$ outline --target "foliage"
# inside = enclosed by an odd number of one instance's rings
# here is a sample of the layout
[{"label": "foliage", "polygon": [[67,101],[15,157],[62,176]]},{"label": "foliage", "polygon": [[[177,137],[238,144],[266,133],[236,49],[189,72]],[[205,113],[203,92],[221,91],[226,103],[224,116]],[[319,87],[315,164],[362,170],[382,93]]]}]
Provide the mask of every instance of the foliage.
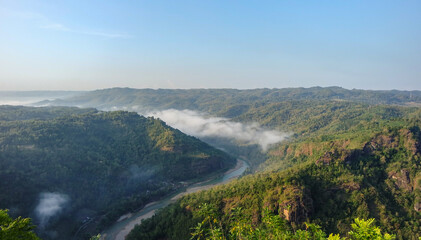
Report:
[{"label": "foliage", "polygon": [[37,240],[39,239],[33,231],[35,227],[31,224],[31,219],[27,218],[23,218],[19,217],[13,220],[8,214],[8,210],[4,210],[0,209],[0,239],[5,240],[16,240],[20,239],[33,240]]},{"label": "foliage", "polygon": [[[86,217],[101,219],[98,227],[102,228],[115,221],[123,214],[141,208],[147,203],[165,195],[184,185],[180,181],[191,181],[215,172],[224,170],[234,165],[235,160],[219,150],[215,149],[193,137],[188,136],[168,126],[158,119],[142,117],[135,113],[123,112],[100,112],[92,109],[84,110],[73,108],[41,108],[19,107],[1,107],[5,111],[0,114],[5,120],[0,122],[0,208],[13,207],[13,211],[27,217],[35,207],[41,192],[55,192],[69,195],[70,203],[66,208],[66,219],[61,223],[59,219],[52,219],[51,224],[59,228],[60,224],[77,230]],[[10,120],[19,116],[21,120]],[[87,214],[78,210],[86,209]]]},{"label": "foliage", "polygon": [[[196,227],[201,220],[194,214],[202,203],[206,203],[216,207],[217,211],[218,221],[223,227],[219,231],[230,237],[230,230],[246,229],[242,234],[248,233],[247,229],[258,229],[266,237],[274,232],[263,232],[268,226],[259,226],[265,218],[264,209],[268,208],[273,212],[287,220],[285,229],[293,234],[304,235],[309,233],[297,231],[305,228],[304,222],[310,222],[321,227],[324,232],[337,233],[345,237],[352,229],[351,225],[355,219],[369,219],[374,218],[378,220],[378,229],[395,233],[398,239],[416,239],[420,237],[420,207],[421,191],[419,181],[421,174],[421,133],[420,109],[394,106],[374,106],[357,103],[312,101],[300,106],[300,102],[267,104],[247,109],[256,111],[254,115],[243,115],[245,119],[253,118],[261,123],[266,123],[271,126],[285,126],[290,124],[290,129],[295,129],[298,133],[289,140],[272,147],[267,154],[268,160],[260,165],[260,172],[242,178],[229,184],[186,196],[170,208],[193,213],[184,215],[190,224],[189,229]],[[181,232],[181,230],[161,223],[167,209],[163,209],[155,217],[135,228],[136,231],[146,231],[144,224],[154,229],[154,225],[160,224],[161,237],[164,238]],[[243,221],[232,221],[239,215],[232,210],[242,208]],[[239,231],[233,231],[234,236],[241,238]],[[279,114],[289,118],[273,118]],[[339,239],[338,235],[331,234],[332,239]],[[137,239],[135,234],[131,234],[131,239]],[[144,239],[157,239],[152,236]],[[183,235],[184,240],[190,236]],[[294,114],[286,115],[286,111]]]},{"label": "foliage", "polygon": [[97,234],[96,236],[92,236],[89,240],[100,240],[101,238],[101,234]]},{"label": "foliage", "polygon": [[[290,231],[286,225],[285,220],[274,214],[265,208],[262,221],[258,226],[252,227],[250,220],[242,216],[242,209],[233,209],[233,215],[232,219],[233,223],[230,227],[229,234],[224,234],[223,226],[217,216],[217,209],[213,206],[205,203],[200,206],[197,214],[203,219],[196,227],[192,228],[191,239],[206,239],[213,240],[222,239],[226,240],[231,239],[257,239],[280,240],[294,239],[329,240],[344,240],[348,238],[340,237],[339,234],[331,234],[328,236],[317,224],[305,223],[305,229],[299,229],[294,232]],[[373,225],[374,219],[365,220],[356,218],[355,223],[351,224],[353,230],[347,234],[351,240],[391,240],[396,237],[387,233],[382,234],[380,229]]]},{"label": "foliage", "polygon": [[362,240],[382,239],[387,240],[394,239],[395,237],[394,236],[387,233],[383,235],[381,234],[381,230],[377,227],[372,225],[374,221],[374,219],[370,219],[366,221],[358,218],[356,218],[354,223],[351,225],[353,230],[349,232],[351,239]]},{"label": "foliage", "polygon": [[375,105],[382,104],[408,105],[421,103],[421,91],[381,91],[359,90],[357,89],[349,90],[338,87],[313,87],[311,88],[255,89],[242,90],[234,89],[144,89],[116,88],[100,90],[89,92],[63,100],[52,101],[52,104],[59,105],[86,106],[104,109],[111,109],[117,106],[132,107],[133,110],[143,111],[169,108],[198,110],[232,118],[248,111],[249,108],[261,105],[292,101],[320,101],[353,102],[363,103]]},{"label": "foliage", "polygon": [[[352,239],[352,234],[380,234],[378,230],[395,233],[398,239],[416,239],[420,237],[421,181],[421,123],[421,92],[348,90],[336,87],[324,88],[309,88],[237,90],[231,89],[157,90],[147,89],[109,89],[91,92],[59,103],[95,107],[105,110],[117,107],[143,112],[168,108],[196,110],[242,122],[257,122],[266,127],[292,133],[290,139],[274,146],[266,153],[257,153],[250,145],[245,148],[252,167],[260,171],[223,186],[186,196],[174,204],[160,211],[152,218],[144,221],[129,234],[128,239],[189,239],[192,228],[201,237],[280,239],[283,233],[294,239],[318,238],[339,239],[346,237]],[[91,113],[62,115],[58,118],[44,117],[25,118],[18,124],[11,118],[2,120],[0,140],[7,152],[0,152],[0,162],[19,156],[21,160],[0,167],[5,181],[15,180],[12,186],[29,184],[36,191],[14,192],[15,196],[35,196],[41,185],[49,181],[60,183],[47,191],[59,191],[69,179],[60,179],[71,169],[82,169],[81,175],[93,168],[96,178],[85,182],[76,182],[83,194],[99,196],[101,201],[115,211],[105,214],[105,222],[113,222],[124,209],[136,210],[146,202],[176,188],[184,176],[197,177],[203,169],[214,169],[218,164],[203,165],[203,156],[217,156],[224,159],[227,167],[231,161],[215,150],[204,151],[199,142],[184,137],[156,119],[144,118],[138,119],[126,112],[108,113]],[[139,166],[154,166],[152,181],[128,183],[125,173],[132,163]],[[111,193],[123,193],[126,198],[112,196],[99,192],[90,192],[87,182],[109,187]],[[31,180],[45,177],[45,173],[35,171],[44,164],[54,166],[58,173],[34,184]],[[215,211],[207,218],[199,215],[204,202]],[[360,225],[354,219],[367,219],[376,218],[378,227],[361,220]],[[129,195],[139,189],[151,189],[150,194]],[[32,158],[48,160],[29,164],[24,160]],[[244,150],[234,146],[228,150],[239,154]],[[78,149],[75,154],[66,155],[69,149]],[[28,138],[40,143],[33,145],[27,143]],[[116,189],[115,183],[128,189]],[[98,200],[96,196],[91,202],[96,206]],[[78,138],[87,135],[88,142]],[[57,134],[62,127],[66,134]],[[20,172],[22,167],[31,171]],[[1,192],[11,191],[0,187]],[[61,159],[58,163],[50,159]],[[0,205],[4,202],[0,194]],[[50,154],[57,150],[58,154]]]}]

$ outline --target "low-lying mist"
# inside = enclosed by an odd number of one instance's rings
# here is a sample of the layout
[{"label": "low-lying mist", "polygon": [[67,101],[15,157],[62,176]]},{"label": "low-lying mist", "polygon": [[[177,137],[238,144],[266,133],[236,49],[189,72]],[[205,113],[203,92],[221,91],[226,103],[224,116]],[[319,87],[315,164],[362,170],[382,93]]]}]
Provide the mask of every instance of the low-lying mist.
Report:
[{"label": "low-lying mist", "polygon": [[40,98],[0,98],[0,105],[4,105],[21,106],[30,106],[35,103],[46,99]]},{"label": "low-lying mist", "polygon": [[263,151],[266,151],[271,145],[282,141],[289,136],[287,133],[283,133],[278,131],[265,129],[257,123],[246,124],[238,122],[233,122],[226,118],[214,117],[210,117],[198,112],[190,110],[183,110],[169,109],[167,110],[150,112],[144,115],[160,118],[169,125],[180,130],[185,133],[198,137],[220,137],[230,139],[249,144],[259,144]]},{"label": "low-lying mist", "polygon": [[35,213],[39,222],[39,227],[42,229],[46,227],[51,218],[55,216],[60,214],[69,201],[69,197],[65,194],[45,192],[46,193],[41,193],[39,197],[39,202],[35,209]]},{"label": "low-lying mist", "polygon": [[[83,92],[71,91],[0,91],[0,105],[9,105],[20,106],[18,105],[27,106],[44,106],[42,105],[36,103],[47,100],[50,101],[67,98],[77,95]],[[46,104],[45,106],[49,106],[51,104]]]}]

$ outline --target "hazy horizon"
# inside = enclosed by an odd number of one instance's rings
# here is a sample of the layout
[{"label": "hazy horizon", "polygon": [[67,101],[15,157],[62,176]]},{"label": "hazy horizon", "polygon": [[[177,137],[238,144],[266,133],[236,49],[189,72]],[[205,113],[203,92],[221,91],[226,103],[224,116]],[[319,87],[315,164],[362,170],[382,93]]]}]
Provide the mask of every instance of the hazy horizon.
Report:
[{"label": "hazy horizon", "polygon": [[143,1],[139,2],[85,1],[2,0],[0,7],[0,90],[17,91],[44,90],[62,90],[85,91],[118,87],[165,89],[228,88],[240,89],[342,86],[347,89],[388,90],[421,90],[421,69],[418,65],[421,61],[421,1],[398,2],[392,1],[316,1],[253,1],[237,2],[215,1]]},{"label": "hazy horizon", "polygon": [[201,87],[193,88],[166,88],[162,87],[154,88],[149,87],[141,88],[118,86],[113,87],[105,88],[96,88],[84,90],[77,90],[55,89],[47,90],[43,89],[25,90],[0,90],[0,93],[14,93],[12,92],[21,93],[37,93],[35,92],[44,93],[55,93],[59,92],[66,93],[82,93],[95,91],[99,91],[111,89],[132,89],[141,90],[145,89],[160,90],[201,90],[199,89],[208,90],[230,89],[235,90],[245,90],[268,89],[296,89],[301,88],[305,89],[318,88],[341,88],[347,90],[352,90],[375,91],[421,91],[421,89],[373,89],[353,88],[349,88],[338,86],[314,86],[304,87],[300,86],[296,87],[267,87],[245,88],[231,88],[217,87],[199,88]]},{"label": "hazy horizon", "polygon": [[237,90],[245,90],[268,89],[294,89],[301,88],[305,89],[318,88],[341,88],[347,90],[352,90],[375,91],[421,91],[421,89],[398,89],[394,88],[386,89],[349,88],[338,86],[311,86],[305,87],[301,86],[295,87],[267,87],[245,88],[214,87],[200,88],[201,87],[193,88],[195,87],[189,88],[171,88],[159,87],[155,88],[149,87],[142,88],[119,86],[104,88],[96,88],[84,90],[76,90],[56,89],[52,89],[48,90],[44,89],[24,90],[6,90],[0,89],[0,93],[14,93],[12,92],[19,93],[37,93],[35,92],[44,93],[56,93],[60,92],[65,93],[82,93],[95,91],[99,91],[111,89],[133,89],[140,90],[144,89],[161,90],[201,90],[199,89],[208,90],[228,89]]}]

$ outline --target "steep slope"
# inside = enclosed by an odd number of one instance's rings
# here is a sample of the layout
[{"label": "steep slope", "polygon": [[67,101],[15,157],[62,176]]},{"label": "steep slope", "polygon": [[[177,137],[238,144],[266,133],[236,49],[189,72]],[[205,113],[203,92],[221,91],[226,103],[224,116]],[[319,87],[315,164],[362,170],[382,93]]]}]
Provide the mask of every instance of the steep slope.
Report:
[{"label": "steep slope", "polygon": [[[74,233],[83,221],[92,220],[103,226],[113,221],[125,212],[142,207],[144,204],[181,186],[180,181],[190,180],[233,166],[234,160],[223,153],[196,139],[168,126],[158,119],[142,117],[135,113],[123,112],[101,112],[94,110],[82,110],[74,108],[32,108],[18,107],[13,109],[2,107],[0,127],[0,208],[9,208],[12,215],[33,216],[36,224],[45,230],[56,229],[62,239]],[[42,237],[50,237],[55,234],[48,234]],[[44,212],[43,203],[47,204]],[[48,212],[49,207],[55,211]],[[11,119],[26,119],[13,121]]]},{"label": "steep slope", "polygon": [[[252,125],[258,123],[265,129],[275,130],[282,133],[295,134],[291,137],[307,136],[311,134],[316,134],[334,120],[337,128],[328,128],[333,132],[343,131],[363,120],[370,121],[375,117],[381,119],[391,119],[411,113],[420,115],[420,111],[416,112],[417,107],[400,108],[396,106],[376,106],[384,103],[409,106],[418,106],[421,102],[421,93],[417,91],[383,91],[349,90],[337,87],[331,87],[325,88],[315,87],[313,88],[262,89],[241,90],[233,89],[191,89],[187,90],[177,89],[173,90],[167,89],[142,89],[116,88],[93,91],[68,99],[41,103],[44,104],[95,107],[105,110],[122,109],[158,116],[168,117],[169,123],[173,119],[190,117],[188,111],[178,112],[187,109],[197,111],[190,113],[195,120],[197,115],[207,115],[213,117],[223,117],[235,122]],[[250,165],[253,171],[266,158],[259,147],[225,139],[220,137],[207,137],[199,132],[200,139],[219,148],[228,149],[237,156],[248,155],[250,160]],[[195,121],[190,129],[196,129]],[[198,120],[206,122],[205,118]],[[366,109],[370,109],[370,113],[367,113]]]},{"label": "steep slope", "polygon": [[[202,219],[197,213],[200,207],[205,203],[216,207],[216,214],[226,235],[240,220],[256,228],[261,223],[266,208],[286,220],[291,230],[302,228],[305,221],[316,223],[328,232],[346,234],[354,218],[376,218],[380,227],[387,232],[395,233],[399,239],[418,239],[421,225],[421,156],[420,109],[383,106],[367,106],[354,103],[339,107],[344,103],[315,101],[306,107],[292,104],[279,104],[262,106],[246,119],[255,118],[260,122],[266,122],[272,126],[290,123],[290,128],[298,132],[289,142],[284,142],[269,151],[269,159],[261,166],[262,172],[247,176],[226,186],[187,196],[136,228],[130,235],[129,239],[187,239],[192,231]],[[235,209],[242,209],[241,219]]]}]

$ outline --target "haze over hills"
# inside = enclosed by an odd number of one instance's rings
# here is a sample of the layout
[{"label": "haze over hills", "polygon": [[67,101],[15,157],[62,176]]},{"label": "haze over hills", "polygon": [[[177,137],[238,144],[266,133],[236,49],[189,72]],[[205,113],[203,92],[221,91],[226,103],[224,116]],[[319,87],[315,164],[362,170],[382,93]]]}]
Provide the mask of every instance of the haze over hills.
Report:
[{"label": "haze over hills", "polygon": [[[333,89],[316,88],[304,90],[305,94],[292,94],[293,98],[274,97],[269,95],[278,90],[249,90],[262,95],[254,98],[249,95],[250,101],[239,90],[237,95],[233,94],[229,97],[215,98],[207,104],[190,104],[191,108],[199,110],[202,105],[206,111],[223,116],[230,116],[232,121],[245,122],[256,122],[264,127],[292,133],[287,141],[274,144],[265,154],[265,158],[257,164],[260,171],[225,186],[187,196],[137,227],[129,236],[129,239],[187,239],[196,230],[197,237],[206,235],[210,240],[213,233],[221,233],[224,239],[253,239],[263,232],[263,236],[277,236],[276,231],[287,239],[295,239],[289,234],[305,228],[304,222],[318,223],[327,233],[337,233],[346,237],[354,218],[375,218],[383,230],[394,234],[401,239],[416,239],[420,236],[421,202],[421,163],[420,130],[421,108],[413,104],[413,98],[408,93],[396,91],[377,92],[359,91],[357,95],[344,100],[337,99],[337,93],[325,95]],[[266,208],[288,222],[279,229],[264,220]],[[213,214],[212,221],[218,222],[218,227],[209,223],[206,216],[199,213],[205,208]],[[218,96],[218,90],[211,90],[208,96],[204,90],[204,97]],[[172,107],[177,108],[178,102],[174,101]],[[186,106],[184,101],[179,101],[182,107]]]},{"label": "haze over hills", "polygon": [[158,119],[142,117],[135,113],[121,112],[103,112],[93,109],[83,109],[63,107],[43,108],[0,106],[0,209],[9,208],[12,215],[32,216],[42,237],[48,239],[72,239],[82,223],[90,222],[89,229],[81,233],[80,237],[89,232],[93,234],[117,220],[121,215],[142,207],[148,203],[183,186],[180,182],[199,178],[232,167],[236,161],[224,153],[211,147],[195,138],[187,136],[179,131],[168,126]]},{"label": "haze over hills", "polygon": [[394,90],[386,91],[358,90],[356,89],[350,90],[338,87],[313,87],[310,88],[257,89],[242,90],[234,89],[147,89],[115,88],[86,92],[82,94],[69,98],[50,101],[43,101],[37,104],[76,106],[104,108],[109,109],[115,107],[119,108],[124,107],[139,111],[162,110],[172,108],[181,110],[186,109],[197,110],[225,116],[230,114],[223,112],[224,108],[244,104],[266,103],[281,102],[291,100],[326,100],[349,101],[359,102],[373,104],[389,104],[402,105],[421,104],[421,91],[402,91]]},{"label": "haze over hills", "polygon": [[[114,88],[87,92],[64,99],[43,101],[35,105],[53,105],[91,107],[87,109],[62,107],[38,108],[3,107],[0,116],[4,129],[20,129],[4,133],[24,142],[30,129],[23,127],[41,121],[40,129],[50,132],[60,126],[71,126],[82,129],[92,126],[92,131],[54,136],[63,144],[68,140],[76,141],[78,135],[86,135],[90,140],[105,135],[98,143],[109,162],[105,165],[112,168],[124,163],[125,156],[115,153],[131,152],[132,141],[139,134],[156,130],[157,123],[162,134],[154,140],[156,144],[165,144],[157,148],[152,146],[153,158],[161,158],[162,151],[184,156],[194,163],[201,156],[217,155],[224,159],[223,154],[185,136],[181,132],[195,136],[237,157],[244,156],[250,165],[249,175],[223,186],[183,197],[134,229],[127,239],[188,239],[201,222],[200,231],[208,238],[213,231],[220,232],[225,239],[234,239],[232,229],[236,229],[248,240],[260,234],[267,237],[277,232],[288,239],[306,229],[304,221],[319,225],[323,231],[348,236],[355,218],[376,218],[376,223],[382,230],[396,235],[398,239],[418,239],[420,230],[421,208],[421,143],[420,133],[421,125],[421,91],[382,91],[348,90],[336,87],[322,88],[307,88],[238,90],[234,89],[196,89],[186,90]],[[167,159],[172,165],[165,164],[158,168],[167,177],[179,181],[179,177],[197,173],[199,165],[181,165]],[[111,217],[103,219],[107,224],[111,224],[128,209],[132,210],[145,202],[143,197],[131,197],[119,205],[110,205]],[[88,162],[98,157],[89,144],[81,144],[68,149],[69,155],[75,148],[86,153]],[[106,195],[96,201],[114,203],[128,192],[123,189],[113,189],[114,195]],[[205,223],[206,218],[199,214],[204,206],[208,206],[218,224],[217,228]],[[153,189],[162,189],[167,181],[159,178],[146,184]],[[133,135],[128,131],[134,122],[145,121],[141,131]],[[180,137],[180,141],[171,146],[164,145],[172,142],[167,131]],[[277,216],[283,224],[277,225],[266,221],[268,216]],[[21,144],[3,149],[30,151]],[[210,165],[208,173],[218,170],[219,163]],[[72,197],[53,196],[63,202],[71,201]],[[113,112],[113,110],[125,110],[139,113],[149,118],[126,112]],[[157,190],[157,200],[161,196],[173,188],[169,188],[164,191]],[[77,231],[63,228],[69,236]],[[112,182],[103,181],[112,190],[114,186]],[[41,199],[47,195],[31,192]],[[194,143],[196,150],[184,148]],[[57,176],[66,176],[66,171],[59,172]],[[114,142],[116,148],[104,147]],[[184,151],[176,151],[180,143]],[[151,141],[147,139],[142,141],[142,146]],[[215,158],[205,157],[204,163]],[[227,167],[233,161],[226,158]],[[142,180],[137,187],[144,188]],[[166,124],[151,117],[162,119]],[[180,130],[168,128],[167,124]]]},{"label": "haze over hills", "polygon": [[83,93],[82,91],[0,91],[0,105],[30,105],[37,102],[47,100],[52,100],[66,98],[74,96]]},{"label": "haze over hills", "polygon": [[[384,91],[360,90],[350,90],[338,87],[313,87],[311,88],[256,89],[243,90],[231,89],[146,89],[116,88],[93,91],[65,99],[59,99],[52,101],[42,101],[34,105],[47,105],[93,107],[104,110],[122,110],[135,111],[142,115],[159,117],[172,126],[197,137],[217,147],[227,149],[231,152],[235,152],[237,156],[244,154],[254,156],[250,163],[253,170],[267,157],[260,155],[260,150],[250,146],[256,144],[266,149],[293,134],[301,134],[296,127],[310,126],[314,124],[296,122],[295,117],[304,117],[311,118],[315,114],[322,114],[326,103],[332,104],[337,103],[339,109],[350,107],[358,104],[361,112],[369,105],[386,104],[404,106],[421,106],[421,91],[400,91],[396,90]],[[244,135],[230,134],[230,132],[245,133]],[[245,143],[246,147],[237,147]],[[300,110],[307,109],[303,112],[296,112]],[[277,124],[270,124],[275,120]],[[227,129],[236,129],[231,132]],[[316,108],[319,112],[313,112]],[[261,118],[268,115],[271,117]]]},{"label": "haze over hills", "polygon": [[37,235],[46,240],[254,240],[258,239],[279,240],[421,240],[421,1],[221,1],[188,1],[36,0],[0,0],[0,240],[40,240]]}]

